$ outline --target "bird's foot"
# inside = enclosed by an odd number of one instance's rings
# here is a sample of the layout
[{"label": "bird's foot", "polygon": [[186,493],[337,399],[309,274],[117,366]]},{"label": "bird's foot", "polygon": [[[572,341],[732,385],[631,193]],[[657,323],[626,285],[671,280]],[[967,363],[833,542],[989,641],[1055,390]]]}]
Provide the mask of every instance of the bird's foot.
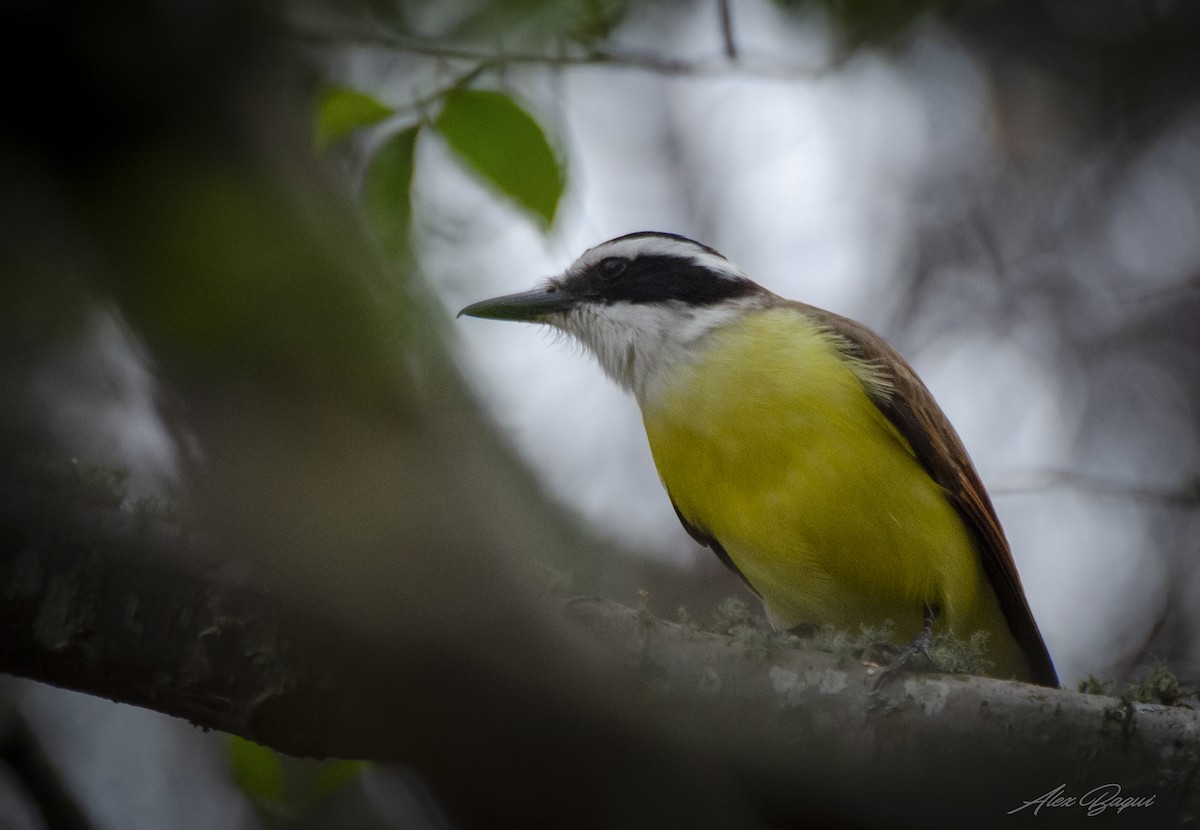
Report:
[{"label": "bird's foot", "polygon": [[939,609],[935,606],[926,605],[924,611],[924,623],[922,628],[907,646],[899,647],[889,643],[885,645],[893,651],[892,659],[880,673],[873,684],[873,690],[877,690],[886,679],[891,679],[903,670],[912,670],[911,661],[919,655],[924,657],[930,669],[937,669],[936,663],[929,652],[934,643],[933,624]]}]

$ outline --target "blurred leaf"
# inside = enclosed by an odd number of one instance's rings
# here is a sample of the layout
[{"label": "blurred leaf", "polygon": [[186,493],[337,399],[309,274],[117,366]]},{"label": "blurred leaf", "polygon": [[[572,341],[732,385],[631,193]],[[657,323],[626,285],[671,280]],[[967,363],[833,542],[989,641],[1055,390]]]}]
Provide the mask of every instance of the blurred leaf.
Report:
[{"label": "blurred leaf", "polygon": [[334,794],[363,771],[369,765],[365,762],[338,760],[321,761],[286,757],[268,748],[230,734],[228,741],[230,769],[236,783],[258,808],[277,816],[297,817]]},{"label": "blurred leaf", "polygon": [[250,741],[230,735],[228,745],[230,769],[236,783],[256,804],[277,809],[283,807],[285,796],[285,780],[278,754],[273,750]]},{"label": "blurred leaf", "polygon": [[419,127],[411,127],[390,137],[377,152],[367,172],[364,187],[364,199],[366,210],[386,254],[393,260],[403,260],[407,255],[411,214],[410,192],[414,166],[414,153]]},{"label": "blurred leaf", "polygon": [[325,198],[318,210],[299,209],[276,185],[244,168],[185,158],[170,149],[145,155],[115,173],[103,195],[115,266],[111,287],[130,323],[154,346],[157,355],[180,372],[235,371],[278,389],[323,384],[327,393],[393,403],[400,350],[412,345],[390,319],[385,322],[379,296],[355,283],[354,265],[361,257],[361,246],[351,247],[347,240],[361,238],[361,222],[344,210],[335,191],[323,192],[318,181],[306,192],[312,199]]},{"label": "blurred leaf", "polygon": [[315,145],[321,153],[357,129],[377,123],[391,114],[393,110],[365,93],[345,88],[333,88],[324,93],[318,106],[315,127]]},{"label": "blurred leaf", "polygon": [[360,774],[367,768],[368,764],[362,761],[336,760],[320,762],[320,767],[311,783],[311,795],[314,802],[325,799],[336,792]]},{"label": "blurred leaf", "polygon": [[457,90],[447,96],[444,107],[435,125],[451,146],[477,171],[507,196],[548,223],[552,223],[564,186],[563,175],[554,152],[537,122],[508,96],[495,91]]},{"label": "blurred leaf", "polygon": [[586,44],[590,44],[606,39],[615,27],[626,15],[629,5],[628,0],[579,0],[577,14],[566,34],[574,39]]},{"label": "blurred leaf", "polygon": [[483,38],[494,42],[498,32],[502,33],[505,44],[508,48],[542,49],[559,44],[565,38],[589,42],[600,38],[614,27],[628,10],[629,0],[506,0],[502,2],[479,3],[448,32],[456,39],[475,40]]},{"label": "blurred leaf", "polygon": [[[776,0],[781,5],[787,7],[816,5],[823,9],[839,28],[845,41],[852,46],[864,44],[883,44],[900,36],[920,18],[928,13],[939,13],[963,2],[955,4],[955,0],[842,0]],[[977,3],[988,0],[972,0]]]}]

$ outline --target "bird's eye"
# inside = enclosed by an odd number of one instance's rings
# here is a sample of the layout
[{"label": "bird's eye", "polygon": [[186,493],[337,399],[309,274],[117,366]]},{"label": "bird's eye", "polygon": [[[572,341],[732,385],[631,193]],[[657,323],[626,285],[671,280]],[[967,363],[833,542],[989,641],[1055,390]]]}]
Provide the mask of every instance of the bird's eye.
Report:
[{"label": "bird's eye", "polygon": [[610,257],[603,260],[599,263],[599,270],[601,275],[607,280],[613,280],[625,271],[629,261],[622,258],[616,257]]}]

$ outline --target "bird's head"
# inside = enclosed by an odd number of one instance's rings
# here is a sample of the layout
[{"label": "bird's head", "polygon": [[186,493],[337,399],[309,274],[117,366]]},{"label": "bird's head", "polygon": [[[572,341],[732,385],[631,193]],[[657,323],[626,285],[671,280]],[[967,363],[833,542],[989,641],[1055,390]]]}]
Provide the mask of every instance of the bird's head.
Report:
[{"label": "bird's head", "polygon": [[586,251],[563,273],[531,291],[498,297],[470,305],[460,311],[460,315],[547,324],[576,338],[596,356],[603,368],[616,382],[641,397],[657,370],[687,357],[692,345],[707,332],[752,308],[762,306],[773,296],[715,250],[690,239],[670,233],[638,232],[612,239]]}]

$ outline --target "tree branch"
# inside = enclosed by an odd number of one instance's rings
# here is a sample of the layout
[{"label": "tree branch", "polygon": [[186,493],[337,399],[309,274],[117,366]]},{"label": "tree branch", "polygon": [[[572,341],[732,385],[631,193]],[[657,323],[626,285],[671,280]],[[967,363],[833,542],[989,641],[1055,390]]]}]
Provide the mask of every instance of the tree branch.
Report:
[{"label": "tree branch", "polygon": [[[1130,795],[1155,795],[1159,810],[1182,810],[1193,802],[1200,763],[1200,717],[1190,709],[1143,705],[979,677],[911,674],[873,691],[874,677],[858,661],[802,646],[765,652],[740,638],[695,630],[596,598],[569,601],[558,625],[581,639],[579,655],[609,677],[592,676],[595,690],[609,688],[614,666],[619,667],[619,708],[650,715],[637,730],[598,699],[564,697],[535,676],[524,689],[507,688],[487,667],[456,665],[457,654],[410,647],[402,637],[364,648],[351,632],[315,619],[242,567],[195,555],[202,546],[168,522],[104,508],[89,508],[80,522],[49,515],[37,502],[10,500],[0,522],[0,631],[0,670],[154,709],[302,755],[415,760],[444,783],[445,756],[491,758],[497,750],[560,765],[564,758],[651,756],[660,764],[725,768],[736,791],[752,794],[756,814],[785,822],[834,815],[885,824],[891,815],[1002,814],[1062,783],[1076,796],[1110,780]],[[492,770],[486,780],[524,793],[536,778],[520,764],[507,773]],[[479,792],[477,781],[459,796],[495,816],[494,794]],[[563,791],[571,812],[581,808],[577,769]],[[583,641],[600,644],[615,662],[598,659]],[[863,791],[888,795],[884,802],[861,800]],[[934,781],[941,790],[932,804],[927,795]],[[513,734],[513,716],[520,712],[519,737]]]},{"label": "tree branch", "polygon": [[726,57],[732,61],[738,59],[738,51],[733,33],[732,16],[729,0],[718,0],[718,7],[722,40]]},{"label": "tree branch", "polygon": [[1074,470],[1050,468],[1033,468],[1028,470],[1011,472],[989,490],[994,494],[1009,494],[1018,495],[1044,492],[1059,489],[1068,489],[1113,499],[1122,499],[1157,505],[1187,509],[1200,508],[1200,480],[1185,487],[1158,486],[1147,484],[1139,485]]}]

